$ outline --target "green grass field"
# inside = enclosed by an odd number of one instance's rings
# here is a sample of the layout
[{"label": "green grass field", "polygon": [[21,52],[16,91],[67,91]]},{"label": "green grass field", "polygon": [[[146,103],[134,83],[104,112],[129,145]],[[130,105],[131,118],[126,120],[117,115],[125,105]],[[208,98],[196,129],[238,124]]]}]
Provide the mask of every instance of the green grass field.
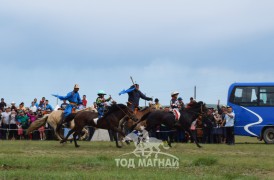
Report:
[{"label": "green grass field", "polygon": [[254,138],[240,137],[236,137],[237,144],[233,146],[229,146],[224,144],[204,145],[200,150],[193,144],[173,144],[172,148],[168,150],[161,149],[162,152],[166,152],[179,157],[179,168],[138,167],[134,168],[124,168],[116,166],[115,158],[123,154],[131,152],[135,149],[133,143],[129,146],[125,145],[122,149],[117,149],[114,143],[108,142],[89,142],[79,141],[80,148],[76,149],[73,144],[68,143],[61,146],[58,141],[0,141],[0,179],[97,179],[249,179],[274,179],[274,146],[261,143]]}]

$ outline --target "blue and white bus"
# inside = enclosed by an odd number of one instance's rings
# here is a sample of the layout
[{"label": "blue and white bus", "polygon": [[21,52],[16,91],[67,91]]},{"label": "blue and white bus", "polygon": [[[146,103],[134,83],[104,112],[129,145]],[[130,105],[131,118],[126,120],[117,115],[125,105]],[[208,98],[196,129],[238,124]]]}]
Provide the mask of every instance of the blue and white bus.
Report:
[{"label": "blue and white bus", "polygon": [[228,102],[227,104],[233,108],[235,115],[235,135],[250,136],[257,137],[261,140],[263,140],[267,143],[274,143],[274,82],[270,83],[235,83],[230,86],[228,93]]}]

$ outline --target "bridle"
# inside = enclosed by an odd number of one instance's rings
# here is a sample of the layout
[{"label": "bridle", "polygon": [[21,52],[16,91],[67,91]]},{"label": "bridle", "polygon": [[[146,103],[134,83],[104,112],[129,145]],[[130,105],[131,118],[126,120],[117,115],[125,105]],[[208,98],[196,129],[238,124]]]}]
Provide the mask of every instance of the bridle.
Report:
[{"label": "bridle", "polygon": [[[135,122],[139,121],[138,120],[133,113],[132,114],[127,106],[126,105],[127,112],[125,112],[122,108],[117,105],[119,104],[115,104],[125,115],[126,116],[131,119]],[[129,114],[131,115],[128,115]]]}]

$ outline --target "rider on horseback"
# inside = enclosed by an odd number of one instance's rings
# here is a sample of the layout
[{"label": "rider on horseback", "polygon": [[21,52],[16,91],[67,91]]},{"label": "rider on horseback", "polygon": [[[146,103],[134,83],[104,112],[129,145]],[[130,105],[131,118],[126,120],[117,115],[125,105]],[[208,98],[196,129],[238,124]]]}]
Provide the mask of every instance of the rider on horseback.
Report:
[{"label": "rider on horseback", "polygon": [[142,93],[139,89],[139,84],[135,84],[131,86],[130,89],[134,89],[132,91],[128,92],[128,105],[134,112],[135,108],[139,108],[139,102],[140,98],[144,99],[145,100],[151,101],[154,99],[149,97],[148,97]]},{"label": "rider on horseback", "polygon": [[180,118],[181,115],[179,111],[180,104],[177,98],[178,98],[179,92],[175,91],[171,93],[171,96],[172,98],[170,102],[170,108],[173,113],[175,116],[176,123],[177,125]]},{"label": "rider on horseback", "polygon": [[109,101],[111,100],[111,96],[108,96],[110,97],[106,99],[105,100],[104,95],[106,95],[104,91],[102,90],[100,90],[97,95],[98,95],[97,100],[96,98],[96,103],[97,107],[98,115],[99,118],[103,117],[104,112],[106,104],[104,103]]},{"label": "rider on horseback", "polygon": [[66,107],[64,111],[62,119],[58,125],[57,129],[60,129],[63,123],[67,122],[67,125],[69,128],[70,122],[74,117],[75,115],[75,110],[78,105],[83,103],[78,92],[79,90],[79,85],[77,84],[75,84],[74,89],[71,93],[70,91],[66,96],[52,95],[62,100],[68,100],[69,102],[69,103]]}]

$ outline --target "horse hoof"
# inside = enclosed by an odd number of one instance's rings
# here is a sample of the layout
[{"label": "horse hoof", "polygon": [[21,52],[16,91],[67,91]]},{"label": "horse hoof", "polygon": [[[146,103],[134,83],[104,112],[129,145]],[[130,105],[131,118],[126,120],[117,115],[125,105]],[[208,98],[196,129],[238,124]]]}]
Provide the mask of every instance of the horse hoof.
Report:
[{"label": "horse hoof", "polygon": [[122,146],[117,146],[117,148],[122,148]]},{"label": "horse hoof", "polygon": [[75,145],[76,148],[79,148],[81,146],[79,145]]},{"label": "horse hoof", "polygon": [[60,144],[62,144],[66,141],[62,140],[61,139]]},{"label": "horse hoof", "polygon": [[127,145],[130,145],[130,141],[127,140],[125,141]]}]

